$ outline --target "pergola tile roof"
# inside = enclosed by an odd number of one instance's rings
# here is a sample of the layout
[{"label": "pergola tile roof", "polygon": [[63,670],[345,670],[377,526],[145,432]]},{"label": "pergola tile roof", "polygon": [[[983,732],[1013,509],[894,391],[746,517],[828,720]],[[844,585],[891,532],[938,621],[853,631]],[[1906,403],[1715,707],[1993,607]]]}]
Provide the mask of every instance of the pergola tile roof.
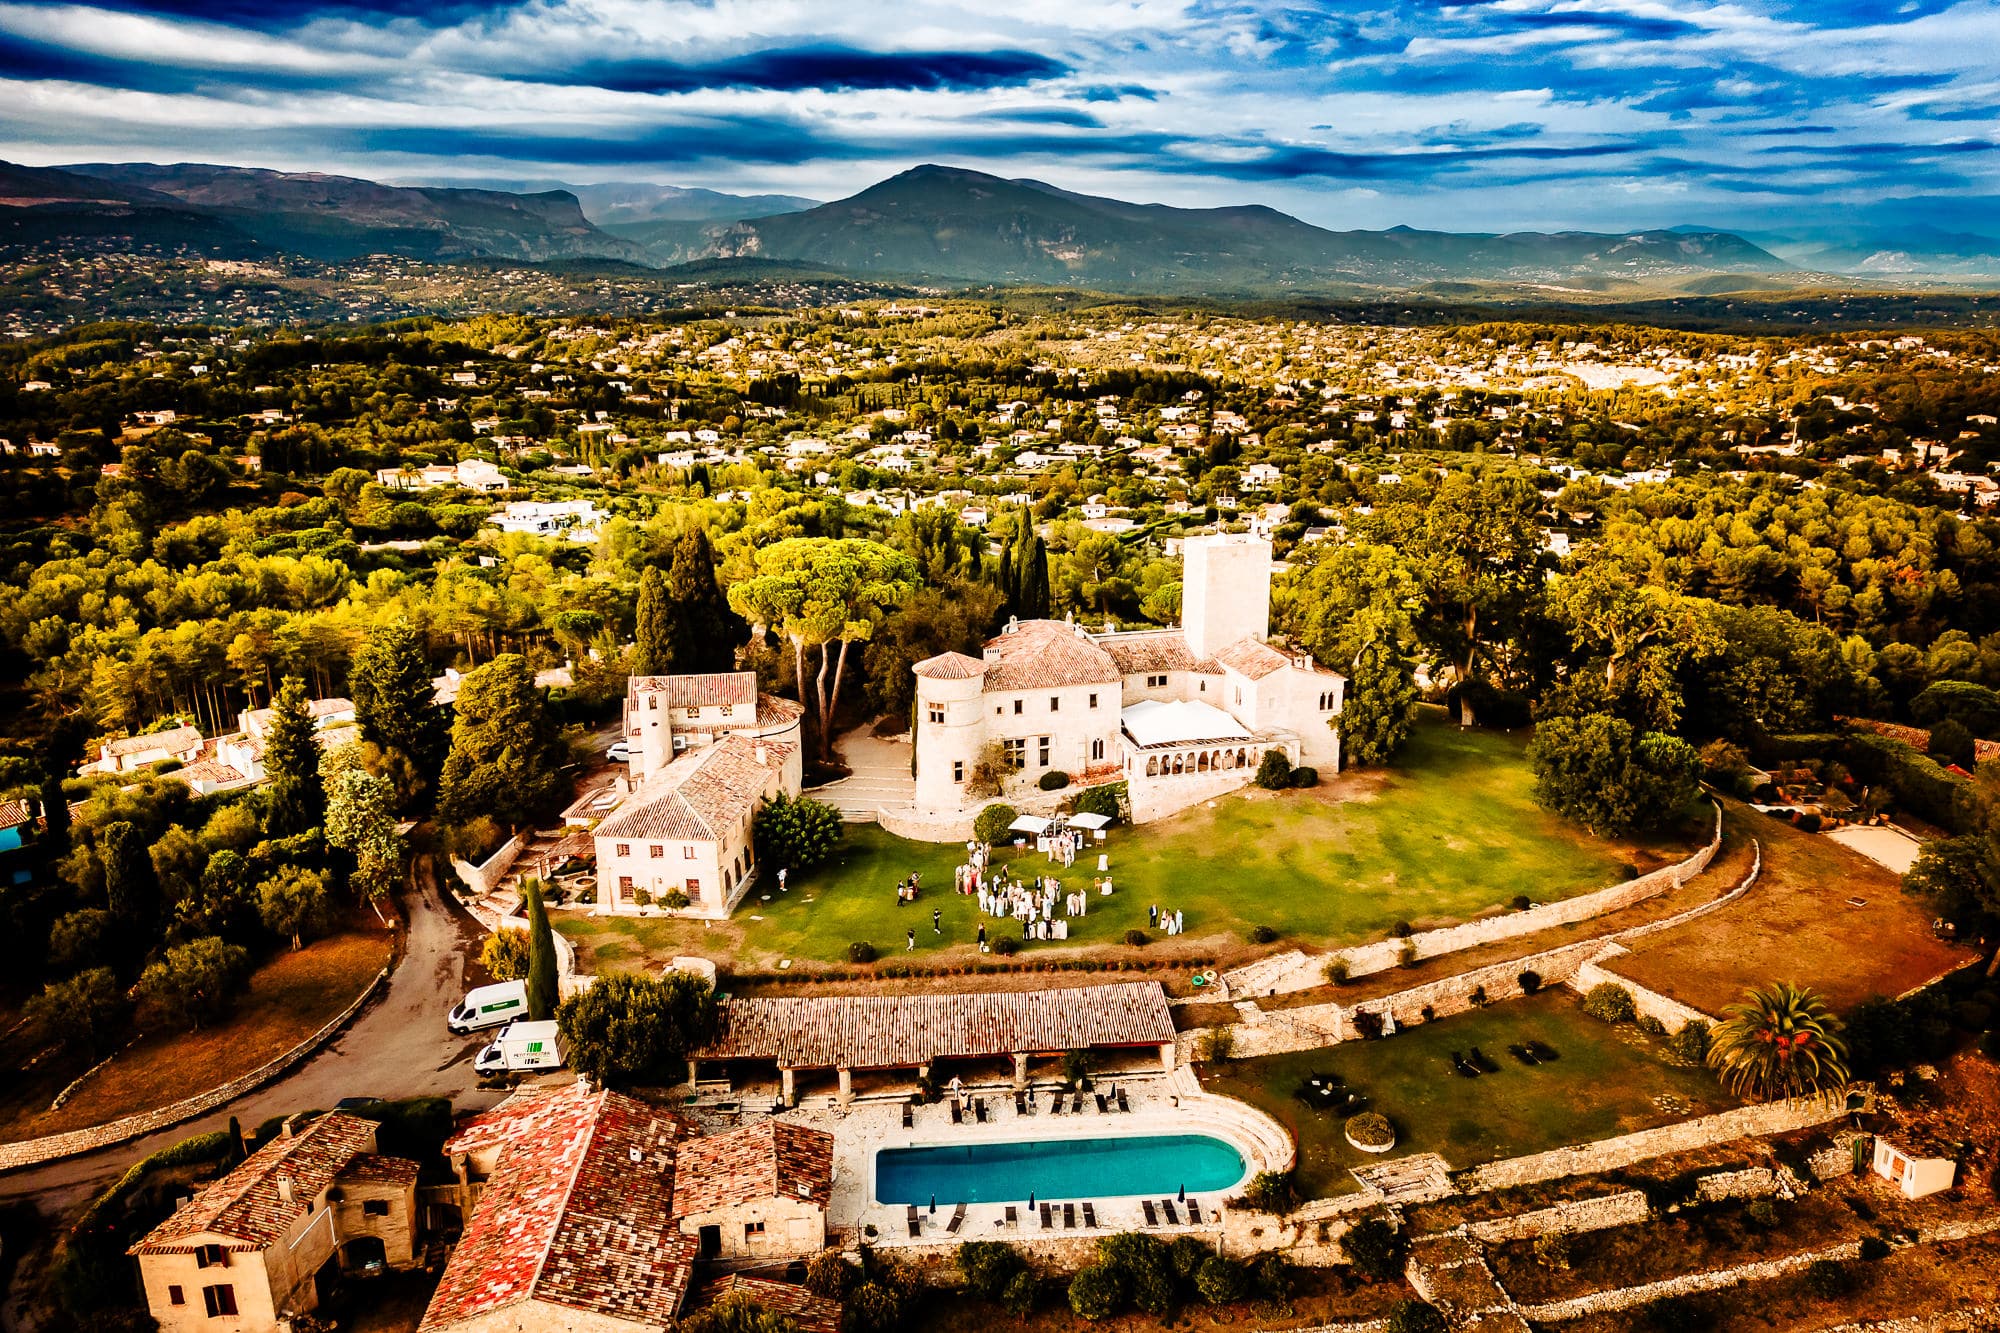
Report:
[{"label": "pergola tile roof", "polygon": [[895,1068],[927,1064],[942,1057],[978,1057],[1099,1047],[1156,1045],[1174,1041],[1174,1027],[1162,987],[1156,982],[1135,982],[1037,991],[736,999],[721,1005],[718,1035],[698,1058],[773,1060],[783,1068]]}]

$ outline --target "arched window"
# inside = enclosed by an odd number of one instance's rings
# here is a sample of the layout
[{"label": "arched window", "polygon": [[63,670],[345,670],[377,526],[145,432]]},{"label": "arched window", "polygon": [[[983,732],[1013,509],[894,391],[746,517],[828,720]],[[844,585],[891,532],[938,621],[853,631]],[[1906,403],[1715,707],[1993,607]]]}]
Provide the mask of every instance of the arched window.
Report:
[{"label": "arched window", "polygon": [[1197,772],[1204,772],[1208,770],[1210,759],[1208,752],[1203,752],[1197,756]]},{"label": "arched window", "polygon": [[1159,761],[1156,756],[1149,756],[1147,760],[1146,773],[1147,777],[1155,777],[1159,775],[1159,771],[1158,767]]}]

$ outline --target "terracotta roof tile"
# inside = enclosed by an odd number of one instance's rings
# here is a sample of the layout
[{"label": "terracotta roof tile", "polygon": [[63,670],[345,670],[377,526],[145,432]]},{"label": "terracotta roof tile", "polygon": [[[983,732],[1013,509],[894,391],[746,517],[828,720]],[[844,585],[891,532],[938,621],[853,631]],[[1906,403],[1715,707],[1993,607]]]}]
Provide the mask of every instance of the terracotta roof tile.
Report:
[{"label": "terracotta roof tile", "polygon": [[791,745],[730,734],[712,745],[688,752],[645,781],[595,832],[596,838],[697,840],[716,841],[736,826],[763,801],[773,776],[782,773]]},{"label": "terracotta roof tile", "polygon": [[1184,633],[1179,630],[1162,630],[1097,636],[1095,641],[1114,661],[1125,675],[1181,671],[1198,671],[1202,666],[1188,647]]},{"label": "terracotta roof tile", "polygon": [[736,999],[720,1005],[718,1035],[701,1057],[767,1059],[792,1068],[904,1068],[952,1056],[991,1056],[1023,1051],[1060,1051],[1097,1046],[1155,1045],[1173,1041],[1175,1032],[1164,994],[1158,982],[1134,982],[1037,991]]},{"label": "terracotta roof tile", "polygon": [[194,727],[185,725],[158,732],[115,739],[106,743],[104,747],[111,755],[124,755],[161,750],[178,753],[199,746],[202,740],[201,733]]},{"label": "terracotta roof tile", "polygon": [[704,1286],[698,1294],[698,1302],[703,1308],[737,1297],[753,1302],[764,1311],[790,1319],[804,1333],[839,1333],[843,1309],[839,1303],[816,1295],[802,1286],[739,1274],[727,1274]]},{"label": "terracotta roof tile", "polygon": [[767,1119],[726,1133],[691,1140],[681,1145],[677,1155],[673,1209],[677,1218],[777,1196],[807,1200],[824,1208],[830,1196],[833,1140],[826,1132]]},{"label": "terracotta roof tile", "polygon": [[912,671],[920,677],[944,680],[963,680],[983,676],[987,670],[987,665],[983,660],[956,652],[946,652],[921,661],[913,666]]},{"label": "terracotta roof tile", "polygon": [[416,1162],[405,1159],[368,1154],[357,1157],[338,1173],[338,1181],[342,1183],[377,1183],[394,1184],[413,1183],[419,1175],[419,1167]]},{"label": "terracotta roof tile", "polygon": [[723,705],[753,705],[759,700],[755,672],[729,672],[690,675],[636,676],[629,679],[628,690],[631,695],[665,693],[668,708],[705,707]]},{"label": "terracotta roof tile", "polygon": [[1074,626],[1053,620],[1024,621],[985,643],[987,691],[1025,690],[1097,683],[1118,683],[1123,676],[1110,655]]},{"label": "terracotta roof tile", "polygon": [[1215,656],[1220,664],[1252,680],[1261,679],[1290,665],[1292,660],[1273,646],[1253,638],[1245,638],[1218,650]]},{"label": "terracotta roof tile", "polygon": [[[375,1152],[376,1124],[341,1112],[330,1112],[288,1135],[280,1134],[223,1177],[215,1181],[130,1248],[129,1253],[174,1252],[192,1237],[211,1235],[237,1242],[239,1248],[260,1249],[280,1241],[317,1197],[356,1159]],[[280,1177],[290,1178],[293,1201],[288,1203],[281,1197]]]}]

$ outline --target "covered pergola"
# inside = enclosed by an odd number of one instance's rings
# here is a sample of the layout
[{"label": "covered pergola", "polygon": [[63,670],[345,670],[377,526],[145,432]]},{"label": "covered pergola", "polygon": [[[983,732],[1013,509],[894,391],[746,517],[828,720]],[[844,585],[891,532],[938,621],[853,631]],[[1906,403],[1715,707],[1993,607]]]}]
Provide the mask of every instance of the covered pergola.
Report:
[{"label": "covered pergola", "polygon": [[716,1038],[689,1060],[689,1082],[696,1082],[701,1060],[770,1062],[779,1069],[785,1103],[796,1104],[796,1073],[803,1070],[835,1070],[842,1102],[851,1100],[856,1070],[910,1070],[921,1080],[940,1059],[1012,1057],[1015,1086],[1026,1086],[1029,1060],[1079,1050],[1156,1049],[1166,1070],[1175,1065],[1175,1029],[1161,984],[1149,981],[1018,992],[736,999],[721,1004]]}]

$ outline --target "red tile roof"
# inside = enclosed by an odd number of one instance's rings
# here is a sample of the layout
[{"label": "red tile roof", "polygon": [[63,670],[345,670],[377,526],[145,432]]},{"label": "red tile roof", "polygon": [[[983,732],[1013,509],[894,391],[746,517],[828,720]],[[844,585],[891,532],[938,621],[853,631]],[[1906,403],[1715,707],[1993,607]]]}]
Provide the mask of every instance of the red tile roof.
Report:
[{"label": "red tile roof", "polygon": [[960,680],[976,678],[986,673],[987,665],[983,660],[952,651],[924,659],[912,667],[913,673],[921,677],[944,680]]},{"label": "red tile roof", "polygon": [[358,1183],[400,1184],[414,1183],[419,1174],[419,1165],[411,1160],[370,1154],[365,1154],[355,1158],[348,1166],[341,1170],[337,1178],[340,1183]]},{"label": "red tile roof", "polygon": [[1111,656],[1074,625],[1048,620],[1033,620],[1019,623],[985,643],[987,691],[1023,690],[1120,681],[1122,674]]},{"label": "red tile roof", "polygon": [[630,679],[628,687],[631,694],[665,693],[667,708],[680,708],[756,704],[758,696],[755,672],[731,672],[689,675],[635,676]]},{"label": "red tile roof", "polygon": [[1180,671],[1197,672],[1203,667],[1189,648],[1183,631],[1167,630],[1123,633],[1097,636],[1095,641],[1115,662],[1122,673],[1129,675]]},{"label": "red tile roof", "polygon": [[517,1107],[504,1102],[497,1115],[477,1119],[448,1142],[446,1151],[463,1151],[473,1142],[506,1144],[419,1327],[441,1329],[530,1300],[578,1311],[665,1327],[683,1306],[698,1245],[672,1222],[674,1145],[683,1130],[673,1117],[617,1092],[594,1092],[580,1082]]},{"label": "red tile roof", "polygon": [[1245,638],[1218,650],[1215,655],[1218,662],[1252,680],[1260,679],[1291,665],[1292,658],[1267,644],[1252,638]]},{"label": "red tile roof", "polygon": [[1159,982],[1132,982],[1038,991],[733,999],[720,1005],[718,1034],[700,1057],[766,1059],[794,1068],[888,1068],[913,1066],[952,1056],[991,1056],[1022,1052],[1051,1052],[1093,1047],[1156,1045],[1174,1041],[1174,1026]]},{"label": "red tile roof", "polygon": [[765,1311],[791,1320],[804,1333],[838,1333],[843,1310],[839,1303],[816,1295],[802,1286],[739,1274],[727,1274],[704,1286],[698,1294],[698,1303],[705,1308],[732,1299],[748,1300]]},{"label": "red tile roof", "polygon": [[825,1207],[830,1196],[833,1138],[826,1132],[766,1119],[723,1134],[689,1140],[681,1145],[677,1155],[673,1209],[681,1217],[777,1196],[804,1200]]},{"label": "red tile roof", "polygon": [[731,734],[711,745],[686,753],[643,783],[593,834],[596,838],[716,841],[738,826],[762,802],[774,776],[782,773],[792,745]]},{"label": "red tile roof", "polygon": [[[130,1254],[181,1252],[197,1237],[220,1237],[232,1249],[260,1250],[283,1239],[313,1201],[358,1158],[375,1153],[376,1124],[341,1112],[330,1112],[288,1135],[280,1134],[223,1177],[214,1182],[130,1248]],[[281,1196],[280,1178],[290,1179],[292,1199],[288,1204]]]}]

